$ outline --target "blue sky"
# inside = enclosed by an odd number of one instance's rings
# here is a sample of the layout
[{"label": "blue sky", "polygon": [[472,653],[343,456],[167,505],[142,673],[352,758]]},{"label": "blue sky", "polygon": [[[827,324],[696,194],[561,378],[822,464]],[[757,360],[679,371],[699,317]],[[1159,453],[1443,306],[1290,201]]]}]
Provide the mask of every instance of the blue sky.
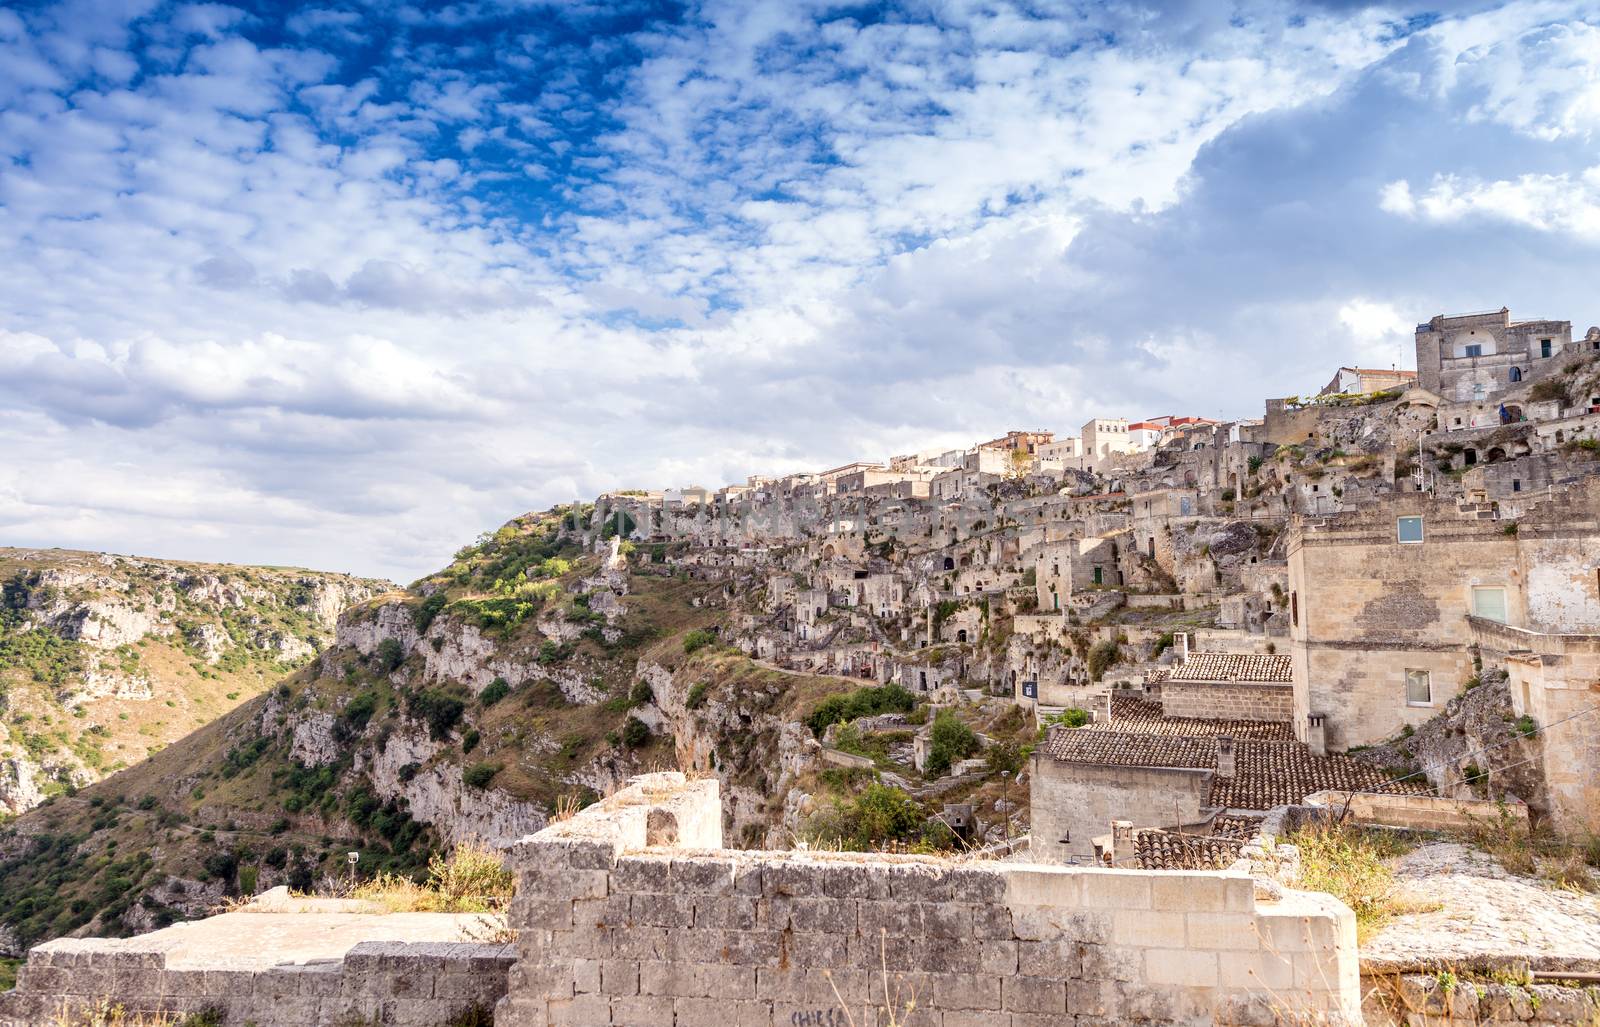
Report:
[{"label": "blue sky", "polygon": [[1263,397],[1314,391],[1340,363],[1409,364],[1411,326],[1439,312],[1511,306],[1514,314],[1592,323],[1600,206],[1600,8],[1596,4],[1128,3],[529,2],[248,4],[95,1],[0,8],[0,515],[0,542],[346,569],[407,579],[440,565],[461,542],[517,513],[621,486],[706,485],[1044,427],[1068,433],[1092,415],[1258,416]]}]

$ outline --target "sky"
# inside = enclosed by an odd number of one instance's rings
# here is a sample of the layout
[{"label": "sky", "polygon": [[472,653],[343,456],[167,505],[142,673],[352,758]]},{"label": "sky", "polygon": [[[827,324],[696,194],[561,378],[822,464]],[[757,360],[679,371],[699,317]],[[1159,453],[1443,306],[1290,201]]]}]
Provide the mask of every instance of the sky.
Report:
[{"label": "sky", "polygon": [[1600,323],[1600,3],[1391,3],[1204,0],[1138,3],[492,0],[420,6],[379,0],[298,5],[77,0],[0,5],[0,543],[321,568],[411,580],[444,564],[455,549],[515,515],[622,487],[704,486],[982,440],[1019,427],[1073,434],[1089,416],[1260,416],[1265,397],[1314,393],[1341,364],[1411,367],[1413,326],[1435,314],[1510,307],[1514,315]]}]

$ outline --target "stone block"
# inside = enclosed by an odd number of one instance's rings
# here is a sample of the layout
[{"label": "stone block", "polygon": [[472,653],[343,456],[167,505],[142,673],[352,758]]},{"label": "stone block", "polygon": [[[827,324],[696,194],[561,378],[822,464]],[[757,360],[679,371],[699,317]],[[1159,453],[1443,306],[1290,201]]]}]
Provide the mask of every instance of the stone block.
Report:
[{"label": "stone block", "polygon": [[758,971],[754,966],[733,966],[718,964],[702,964],[696,967],[697,994],[712,998],[755,998],[757,994],[756,976]]},{"label": "stone block", "polygon": [[1151,880],[1157,872],[1145,871],[1084,870],[1079,872],[1083,906],[1088,909],[1147,910],[1152,908]]},{"label": "stone block", "polygon": [[736,871],[735,860],[711,857],[673,858],[670,864],[670,891],[698,896],[721,896],[733,893]]},{"label": "stone block", "polygon": [[1216,987],[1219,980],[1218,958],[1215,953],[1181,949],[1146,949],[1145,954],[1145,980],[1154,985],[1169,985],[1187,987]]},{"label": "stone block", "polygon": [[1261,940],[1257,933],[1255,915],[1246,913],[1217,913],[1204,912],[1186,914],[1188,947],[1201,949],[1253,951],[1261,948]]},{"label": "stone block", "polygon": [[761,894],[766,897],[811,897],[819,894],[821,880],[814,864],[790,861],[769,863],[761,869]]},{"label": "stone block", "polygon": [[611,1002],[611,1023],[628,1027],[675,1027],[675,998],[647,996],[615,997]]},{"label": "stone block", "polygon": [[990,940],[1009,940],[1015,937],[1011,911],[1002,905],[992,904],[977,904],[972,907],[972,931],[975,938]]},{"label": "stone block", "polygon": [[[629,895],[612,895],[604,898],[586,898],[572,902],[572,923],[575,928],[598,927],[625,927],[631,925]],[[632,897],[637,902],[639,896]]]},{"label": "stone block", "polygon": [[1117,948],[1113,947],[1080,943],[1079,950],[1081,965],[1081,977],[1086,980],[1127,981],[1138,980],[1143,971],[1143,961],[1142,950]]},{"label": "stone block", "polygon": [[957,866],[946,873],[952,899],[957,901],[980,904],[994,904],[1004,902],[1007,892],[1006,874],[997,867],[980,866]]},{"label": "stone block", "polygon": [[1012,1027],[1013,1021],[1011,1014],[999,1012],[948,1011],[943,1012],[942,1027]]},{"label": "stone block", "polygon": [[750,897],[731,895],[716,897],[695,895],[695,924],[699,927],[734,930],[752,930],[758,926],[757,916],[758,900]]},{"label": "stone block", "polygon": [[973,936],[973,921],[971,907],[964,903],[956,902],[924,903],[921,911],[924,935],[931,938],[968,938]]},{"label": "stone block", "polygon": [[1076,908],[1083,906],[1081,872],[1062,868],[1028,866],[1023,868],[1006,868],[1003,873],[1006,883],[1005,903],[1017,914],[1019,907]]},{"label": "stone block", "polygon": [[595,1027],[612,1023],[610,1001],[604,995],[577,995],[569,999],[552,999],[547,1006],[550,1027]]},{"label": "stone block", "polygon": [[948,873],[944,868],[928,864],[908,863],[889,866],[887,875],[891,899],[897,901],[920,902],[945,902],[951,899],[951,881]]},{"label": "stone block", "polygon": [[736,1000],[703,998],[680,998],[675,1000],[676,1024],[680,1027],[771,1027],[773,1014],[772,1003],[753,999]]},{"label": "stone block", "polygon": [[857,931],[864,938],[876,939],[881,935],[892,937],[920,936],[923,932],[922,914],[923,906],[919,904],[909,904],[887,901],[861,900],[857,906]]},{"label": "stone block", "polygon": [[1117,911],[1113,916],[1112,942],[1117,945],[1146,948],[1181,948],[1188,944],[1186,914],[1179,912],[1162,912],[1150,910]]},{"label": "stone block", "polygon": [[890,898],[888,874],[881,867],[858,864],[823,864],[817,868],[821,878],[823,896],[833,898],[857,898],[885,900]]},{"label": "stone block", "polygon": [[1066,1010],[1066,991],[1064,982],[1054,980],[1016,976],[1004,978],[1002,982],[1002,1008],[1009,1012],[1064,1014]]},{"label": "stone block", "polygon": [[639,993],[639,963],[627,960],[609,959],[600,962],[601,990],[610,996],[631,996]]},{"label": "stone block", "polygon": [[618,860],[611,872],[611,882],[614,890],[624,892],[670,892],[669,877],[671,859],[667,857],[647,855],[630,855]]},{"label": "stone block", "polygon": [[830,968],[846,965],[850,955],[848,935],[838,932],[817,932],[807,933],[791,932],[784,935],[780,966],[786,957],[788,962],[800,967]]},{"label": "stone block", "polygon": [[670,928],[688,928],[694,925],[694,896],[687,894],[634,893],[631,897],[631,922],[637,925]]},{"label": "stone block", "polygon": [[1120,993],[1115,982],[1101,980],[1097,981],[1073,981],[1066,982],[1067,994],[1067,1011],[1075,1015],[1084,1016],[1106,1016],[1117,1003]]},{"label": "stone block", "polygon": [[791,897],[775,897],[760,901],[758,915],[759,923],[764,929],[775,930],[791,929],[797,932],[852,932],[857,926],[857,900],[820,897],[809,898]]},{"label": "stone block", "polygon": [[1290,955],[1262,951],[1248,952],[1228,952],[1219,953],[1219,984],[1226,989],[1235,989],[1284,991],[1295,986],[1294,958]]},{"label": "stone block", "polygon": [[1079,978],[1082,973],[1081,947],[1077,944],[1069,941],[1023,941],[1017,943],[1018,973],[1024,976],[1047,977],[1058,979]]},{"label": "stone block", "polygon": [[1186,872],[1157,872],[1151,878],[1152,907],[1157,910],[1177,912],[1224,912],[1228,910],[1226,881],[1218,875],[1204,875]]},{"label": "stone block", "polygon": [[612,940],[612,950],[608,955],[630,960],[667,959],[669,954],[669,932],[664,928],[636,926],[614,932]]},{"label": "stone block", "polygon": [[705,992],[695,964],[686,962],[646,961],[638,964],[637,990],[639,994],[661,996],[703,996]]},{"label": "stone block", "polygon": [[1001,978],[988,975],[961,974],[938,974],[933,976],[933,989],[932,998],[934,1005],[943,1010],[999,1010],[1001,1006]]}]

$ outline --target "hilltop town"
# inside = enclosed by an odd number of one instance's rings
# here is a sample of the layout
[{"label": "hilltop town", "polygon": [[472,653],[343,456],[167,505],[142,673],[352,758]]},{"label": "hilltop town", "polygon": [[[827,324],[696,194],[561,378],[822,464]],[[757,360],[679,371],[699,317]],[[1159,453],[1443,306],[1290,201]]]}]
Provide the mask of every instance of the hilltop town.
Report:
[{"label": "hilltop town", "polygon": [[[0,921],[32,955],[0,1007],[4,1025],[103,1000],[233,1024],[458,1023],[472,1009],[498,1023],[843,1024],[845,1012],[930,1024],[1594,1022],[1599,1013],[1600,839],[1600,331],[1500,311],[1435,317],[1415,327],[1416,372],[1341,366],[1314,395],[1268,399],[1260,419],[1219,421],[1177,413],[1008,432],[965,449],[907,454],[724,486],[626,490],[511,521],[406,590],[353,598],[330,645],[300,672],[142,764],[25,813],[0,840]],[[272,889],[330,893],[342,873],[418,873],[432,852],[471,839],[505,848],[519,883],[499,934],[486,941],[435,919],[402,928],[350,896],[293,899]],[[1329,896],[1328,867],[1377,847],[1407,900]],[[208,939],[269,926],[286,949],[216,956]],[[1352,854],[1331,859],[1316,847],[1353,828]],[[198,923],[219,901],[274,896]],[[294,939],[317,916],[321,942]]]}]

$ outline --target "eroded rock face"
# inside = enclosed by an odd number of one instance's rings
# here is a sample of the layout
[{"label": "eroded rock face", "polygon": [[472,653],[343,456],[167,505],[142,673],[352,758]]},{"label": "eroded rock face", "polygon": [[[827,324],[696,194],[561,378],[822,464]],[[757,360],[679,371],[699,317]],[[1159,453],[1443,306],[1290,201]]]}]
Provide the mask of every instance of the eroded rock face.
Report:
[{"label": "eroded rock face", "polygon": [[412,817],[435,828],[448,841],[476,840],[503,847],[543,828],[548,820],[544,810],[532,803],[522,802],[498,790],[474,788],[463,783],[463,768],[451,762],[424,766],[444,745],[432,741],[421,726],[393,731],[383,746],[360,750],[354,770],[368,775],[377,794],[387,799],[403,798]]}]

